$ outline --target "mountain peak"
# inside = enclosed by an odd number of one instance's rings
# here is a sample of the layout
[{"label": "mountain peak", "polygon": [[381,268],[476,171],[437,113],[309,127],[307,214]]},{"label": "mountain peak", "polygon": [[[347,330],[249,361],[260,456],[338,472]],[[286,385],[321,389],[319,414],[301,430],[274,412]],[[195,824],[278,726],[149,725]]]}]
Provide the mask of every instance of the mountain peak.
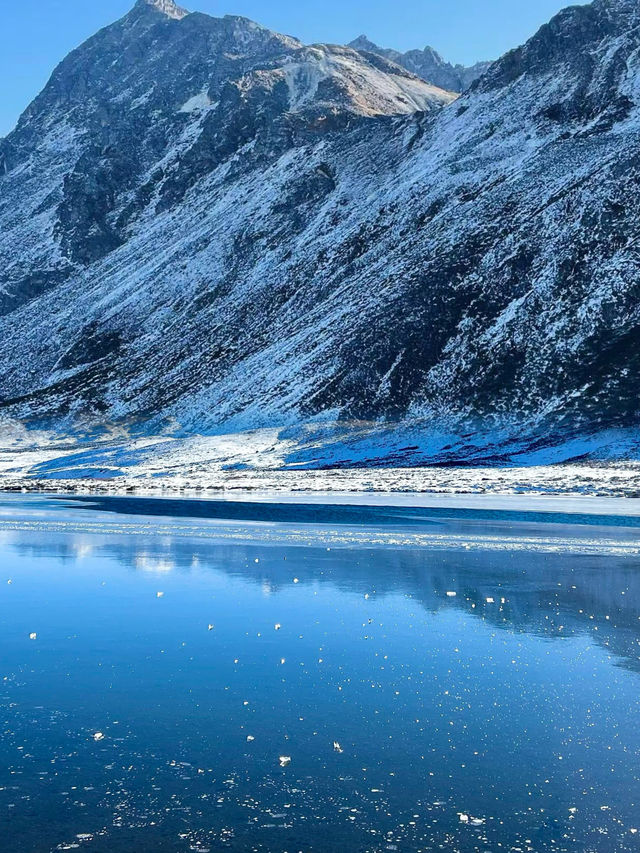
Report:
[{"label": "mountain peak", "polygon": [[348,46],[358,50],[365,50],[375,52],[379,50],[379,46],[370,40],[366,34],[362,34],[348,44]]},{"label": "mountain peak", "polygon": [[358,51],[377,54],[404,68],[432,85],[445,90],[458,93],[464,91],[479,77],[486,71],[490,63],[479,63],[472,67],[455,66],[448,62],[432,47],[428,45],[422,50],[418,49],[410,50],[404,53],[396,50],[379,46],[363,34],[349,43],[347,46]]},{"label": "mountain peak", "polygon": [[173,0],[137,0],[137,6],[142,8],[149,7],[170,18],[176,20],[180,20],[190,13],[183,8],[178,6]]}]

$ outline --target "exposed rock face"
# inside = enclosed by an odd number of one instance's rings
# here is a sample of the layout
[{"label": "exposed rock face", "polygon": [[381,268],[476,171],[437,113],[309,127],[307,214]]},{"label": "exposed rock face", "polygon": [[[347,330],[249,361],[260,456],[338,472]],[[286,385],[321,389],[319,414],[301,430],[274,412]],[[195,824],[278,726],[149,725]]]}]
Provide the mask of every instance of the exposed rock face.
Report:
[{"label": "exposed rock face", "polygon": [[435,50],[430,45],[421,50],[411,50],[403,53],[395,50],[378,46],[365,35],[362,35],[350,43],[350,47],[365,53],[372,53],[382,56],[403,67],[426,81],[446,90],[459,93],[466,91],[490,66],[491,62],[479,62],[471,66],[455,65],[448,62]]},{"label": "exposed rock face", "polygon": [[609,428],[638,426],[640,351],[640,110],[640,8],[628,0],[600,0],[562,12],[526,45],[501,59],[457,101],[374,55],[324,46],[307,47],[238,18],[168,17],[144,2],[66,59],[10,137],[0,143],[0,392],[5,412],[22,418],[175,419],[189,430],[296,424],[323,414],[346,419],[386,419],[397,434],[419,423],[422,436],[433,436],[434,456],[446,459],[454,436],[465,435],[467,458],[505,458],[514,447],[536,447]]},{"label": "exposed rock face", "polygon": [[171,0],[138,0],[138,4],[145,4],[154,8],[171,19],[179,20],[185,17],[188,13],[188,11],[178,6]]}]

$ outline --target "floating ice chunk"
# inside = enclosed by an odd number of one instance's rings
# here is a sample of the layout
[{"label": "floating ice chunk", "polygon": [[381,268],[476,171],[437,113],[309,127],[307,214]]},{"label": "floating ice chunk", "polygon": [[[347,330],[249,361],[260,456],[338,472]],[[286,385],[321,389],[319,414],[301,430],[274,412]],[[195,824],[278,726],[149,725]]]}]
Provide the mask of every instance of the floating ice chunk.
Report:
[{"label": "floating ice chunk", "polygon": [[460,822],[466,824],[474,826],[482,826],[486,822],[485,819],[477,818],[465,813],[459,813],[459,818]]},{"label": "floating ice chunk", "polygon": [[292,761],[291,757],[287,756],[281,756],[280,755],[279,760],[280,767],[284,768],[290,765],[291,761]]}]

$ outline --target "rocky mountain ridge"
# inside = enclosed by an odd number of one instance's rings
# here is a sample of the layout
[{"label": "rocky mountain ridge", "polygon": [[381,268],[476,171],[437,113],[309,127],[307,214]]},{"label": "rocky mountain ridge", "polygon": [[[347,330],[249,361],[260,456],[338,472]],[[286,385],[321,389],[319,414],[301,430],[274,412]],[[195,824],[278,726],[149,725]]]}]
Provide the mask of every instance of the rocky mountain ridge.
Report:
[{"label": "rocky mountain ridge", "polygon": [[179,6],[172,0],[139,0],[139,4],[145,4],[155,9],[168,17],[176,20],[180,20],[190,14],[187,10]]},{"label": "rocky mountain ridge", "polygon": [[[125,18],[96,35],[59,65],[45,89],[22,116],[16,130],[0,143],[0,169],[6,176],[0,203],[0,218],[4,235],[0,242],[0,257],[5,265],[0,308],[3,312],[64,279],[74,268],[102,257],[124,242],[126,226],[144,204],[154,173],[171,170],[170,158],[183,155],[193,160],[194,172],[186,181],[195,180],[199,170],[209,170],[257,135],[286,148],[297,126],[340,125],[359,115],[398,114],[427,110],[453,99],[388,62],[366,59],[350,49],[322,45],[307,47],[294,39],[271,32],[246,19],[230,16],[219,19],[196,13],[185,15],[170,0],[140,0]],[[28,222],[15,219],[12,182],[16,193],[28,199],[40,193],[43,202],[31,209]],[[34,272],[31,253],[19,236],[29,234],[28,243],[50,254],[40,259]],[[46,243],[28,230],[41,228],[45,216],[54,230]],[[24,167],[35,159],[39,160],[33,187],[25,182]],[[183,191],[170,180],[162,183],[167,196]]]},{"label": "rocky mountain ridge", "polygon": [[467,90],[490,67],[491,63],[485,61],[476,63],[471,66],[455,65],[446,61],[434,48],[427,46],[422,50],[416,49],[403,52],[392,49],[380,47],[363,34],[348,44],[350,47],[365,53],[372,53],[382,56],[399,65],[434,85],[449,91],[460,93]]},{"label": "rocky mountain ridge", "polygon": [[593,453],[603,433],[614,450],[617,432],[637,431],[640,345],[640,158],[640,10],[631,0],[597,0],[561,13],[526,44],[499,60],[458,101],[382,58],[345,48],[306,46],[239,18],[170,17],[145,3],[70,55],[0,149],[0,406],[7,417],[63,429],[116,422],[147,431],[178,424],[185,433],[276,427],[313,437],[294,461],[299,465],[503,461],[525,454],[561,459]]}]

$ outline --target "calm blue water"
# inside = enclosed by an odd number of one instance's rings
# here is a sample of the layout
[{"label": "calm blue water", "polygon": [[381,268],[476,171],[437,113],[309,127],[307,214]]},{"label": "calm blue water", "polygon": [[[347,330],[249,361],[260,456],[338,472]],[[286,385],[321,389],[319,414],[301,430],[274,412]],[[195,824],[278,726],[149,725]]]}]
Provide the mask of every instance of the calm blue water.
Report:
[{"label": "calm blue water", "polygon": [[20,497],[0,498],[0,847],[21,853],[77,849],[107,853],[163,853],[167,851],[267,851],[275,853],[376,853],[380,851],[569,851],[640,851],[640,532],[629,527],[570,525],[492,515],[485,519],[425,512],[362,518],[334,513],[297,520],[238,511],[205,517],[199,509],[176,518],[172,506]]}]

